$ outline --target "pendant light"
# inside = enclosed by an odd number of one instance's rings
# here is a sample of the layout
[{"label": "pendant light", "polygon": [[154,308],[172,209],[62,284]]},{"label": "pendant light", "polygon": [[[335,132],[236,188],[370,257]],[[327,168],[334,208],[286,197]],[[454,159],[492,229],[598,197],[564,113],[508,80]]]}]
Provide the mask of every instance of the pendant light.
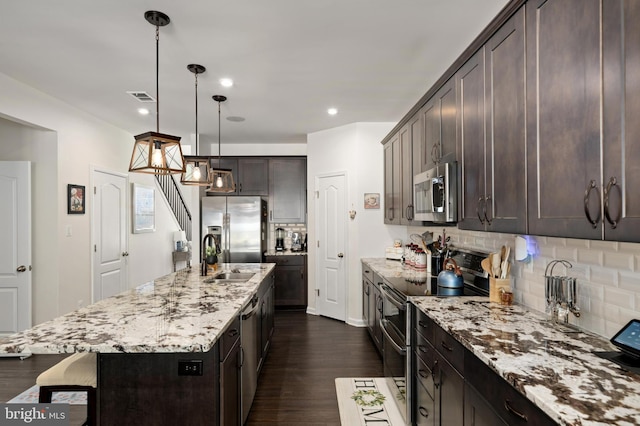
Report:
[{"label": "pendant light", "polygon": [[221,115],[220,104],[228,99],[222,95],[214,95],[213,97],[214,101],[218,102],[218,168],[214,168],[211,172],[212,176],[212,184],[207,190],[207,192],[220,193],[230,193],[235,192],[235,185],[232,173],[230,169],[224,169],[220,168],[221,159],[220,150],[221,143],[220,130],[220,117]]},{"label": "pendant light", "polygon": [[195,74],[195,113],[196,117],[195,124],[195,156],[184,156],[185,166],[185,171],[181,176],[181,182],[183,185],[204,186],[210,186],[212,182],[209,163],[209,157],[202,157],[198,156],[199,148],[198,119],[198,75],[206,71],[204,66],[196,64],[188,64],[187,69]]},{"label": "pendant light", "polygon": [[136,172],[160,175],[181,173],[185,171],[184,162],[180,142],[180,137],[159,133],[159,58],[159,27],[168,25],[170,21],[169,17],[164,13],[156,11],[147,11],[144,16],[147,21],[156,27],[156,132],[152,131],[135,136],[135,142],[129,168],[129,172]]}]

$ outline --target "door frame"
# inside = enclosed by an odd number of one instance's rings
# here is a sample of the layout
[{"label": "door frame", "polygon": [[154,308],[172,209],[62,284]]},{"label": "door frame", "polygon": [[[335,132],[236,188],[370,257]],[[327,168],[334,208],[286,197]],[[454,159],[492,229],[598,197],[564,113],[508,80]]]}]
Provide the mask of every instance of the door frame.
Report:
[{"label": "door frame", "polygon": [[[320,179],[332,177],[342,177],[344,181],[344,203],[345,209],[344,214],[347,215],[348,211],[349,189],[349,182],[347,170],[338,171],[318,174],[314,177],[314,222],[314,234],[317,242],[320,228],[319,201],[319,187]],[[344,233],[344,256],[343,261],[345,266],[343,271],[345,284],[344,299],[344,322],[348,324],[349,318],[349,292],[350,288],[349,273],[349,264],[350,260],[349,249],[349,222],[345,220]],[[315,250],[314,259],[315,263],[314,274],[315,280],[314,287],[314,314],[319,315],[323,315],[318,308],[318,293],[320,281],[320,251],[317,246],[313,248]]]},{"label": "door frame", "polygon": [[[128,213],[131,209],[131,196],[129,174],[118,172],[99,166],[90,164],[90,187],[92,206],[94,205],[93,201],[95,196],[95,173],[97,172],[125,178],[125,243],[128,251],[129,245],[130,216]],[[91,265],[90,269],[91,279],[91,303],[95,302],[95,254],[91,249],[97,244],[95,232],[95,209],[92,207],[90,220],[90,251]],[[128,262],[126,262],[126,281],[128,284],[129,276],[129,269]]]}]

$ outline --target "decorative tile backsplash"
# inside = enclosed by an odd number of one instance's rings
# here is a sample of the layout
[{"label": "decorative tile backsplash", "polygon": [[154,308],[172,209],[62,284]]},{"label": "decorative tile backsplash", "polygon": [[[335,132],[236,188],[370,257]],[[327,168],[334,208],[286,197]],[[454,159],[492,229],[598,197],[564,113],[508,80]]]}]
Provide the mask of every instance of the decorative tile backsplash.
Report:
[{"label": "decorative tile backsplash", "polygon": [[291,236],[291,232],[299,232],[303,234],[303,239],[307,232],[306,224],[279,224],[269,223],[269,232],[267,241],[267,245],[269,249],[275,248],[276,237],[275,236],[275,228],[283,228],[285,231],[285,248],[290,250],[292,241]]},{"label": "decorative tile backsplash", "polygon": [[[532,236],[528,236],[530,257],[526,262],[514,262],[515,235],[460,230],[454,227],[446,227],[446,234],[451,237],[450,244],[473,248],[488,252],[496,252],[504,245],[510,245],[512,266],[511,271],[515,301],[540,312],[545,312],[545,303],[544,281],[545,269],[550,262],[557,259],[568,260],[573,267],[567,270],[559,264],[553,274],[577,277],[578,306],[581,312],[579,319],[569,313],[569,322],[609,339],[632,318],[640,318],[640,244]],[[433,232],[435,238],[442,234],[443,227],[408,228],[408,233],[421,233],[427,230]]]}]

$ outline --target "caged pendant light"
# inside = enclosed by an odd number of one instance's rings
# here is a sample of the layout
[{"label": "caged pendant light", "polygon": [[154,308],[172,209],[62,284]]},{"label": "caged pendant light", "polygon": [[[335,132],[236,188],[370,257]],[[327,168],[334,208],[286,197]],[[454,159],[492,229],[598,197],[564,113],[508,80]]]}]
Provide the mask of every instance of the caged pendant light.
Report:
[{"label": "caged pendant light", "polygon": [[196,117],[195,122],[195,156],[184,156],[185,166],[185,170],[181,176],[181,182],[183,185],[202,186],[210,186],[212,183],[212,177],[209,164],[209,157],[202,157],[198,156],[199,148],[198,119],[198,75],[206,71],[205,66],[194,64],[188,64],[187,69],[195,74],[195,113]]},{"label": "caged pendant light", "polygon": [[168,25],[170,21],[169,17],[164,13],[156,11],[146,11],[145,18],[148,22],[156,27],[156,132],[152,131],[135,136],[135,142],[129,168],[129,172],[136,172],[160,175],[182,173],[185,171],[184,160],[182,153],[180,142],[180,137],[160,133],[159,130],[159,53],[159,27]]},{"label": "caged pendant light", "polygon": [[221,157],[220,152],[220,146],[221,142],[220,133],[220,117],[221,115],[220,104],[228,99],[222,95],[214,95],[213,98],[218,104],[218,167],[211,170],[212,178],[212,185],[205,191],[216,193],[230,193],[235,192],[235,184],[231,170],[220,168]]}]

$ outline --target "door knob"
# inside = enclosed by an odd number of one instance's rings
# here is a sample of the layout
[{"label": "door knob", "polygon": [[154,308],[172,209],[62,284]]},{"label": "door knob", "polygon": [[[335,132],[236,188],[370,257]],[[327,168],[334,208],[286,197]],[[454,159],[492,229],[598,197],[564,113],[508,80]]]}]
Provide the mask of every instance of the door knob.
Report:
[{"label": "door knob", "polygon": [[338,253],[338,255],[336,255],[340,258],[343,258],[344,257],[343,253]]},{"label": "door knob", "polygon": [[122,256],[125,257],[129,256],[129,253],[125,251],[125,252],[122,253]]},{"label": "door knob", "polygon": [[18,272],[24,272],[28,269],[23,265],[19,266],[16,270]]}]

